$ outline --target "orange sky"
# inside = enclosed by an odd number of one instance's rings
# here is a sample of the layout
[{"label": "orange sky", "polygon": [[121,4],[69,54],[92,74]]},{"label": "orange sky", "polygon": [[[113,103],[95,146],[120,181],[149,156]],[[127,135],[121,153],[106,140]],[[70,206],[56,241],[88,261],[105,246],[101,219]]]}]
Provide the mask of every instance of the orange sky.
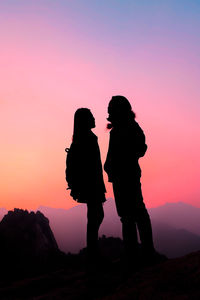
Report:
[{"label": "orange sky", "polygon": [[[180,11],[176,3],[173,11],[170,6],[163,7],[159,5],[147,9],[138,2],[135,9],[127,4],[109,5],[103,0],[101,8],[96,4],[90,6],[87,0],[84,12],[79,11],[78,2],[74,4],[61,1],[47,6],[29,1],[27,5],[17,4],[10,5],[0,4],[0,18],[1,49],[0,62],[0,122],[1,126],[0,189],[0,207],[11,209],[15,207],[35,209],[40,205],[68,208],[75,204],[70,198],[65,181],[65,148],[71,144],[74,111],[80,107],[89,107],[94,114],[97,126],[93,131],[98,135],[102,158],[104,162],[108,145],[108,133],[106,129],[107,105],[112,95],[121,94],[129,99],[137,116],[137,120],[144,130],[149,148],[145,157],[141,159],[143,191],[145,201],[148,207],[158,206],[166,202],[184,201],[199,206],[199,184],[200,166],[199,159],[200,147],[199,130],[200,126],[199,115],[199,84],[198,79],[200,74],[199,47],[199,29],[196,11],[185,4],[185,10]],[[104,175],[108,191],[107,197],[112,196],[112,188]],[[124,12],[127,12],[125,20]],[[148,20],[147,25],[144,20]]]}]

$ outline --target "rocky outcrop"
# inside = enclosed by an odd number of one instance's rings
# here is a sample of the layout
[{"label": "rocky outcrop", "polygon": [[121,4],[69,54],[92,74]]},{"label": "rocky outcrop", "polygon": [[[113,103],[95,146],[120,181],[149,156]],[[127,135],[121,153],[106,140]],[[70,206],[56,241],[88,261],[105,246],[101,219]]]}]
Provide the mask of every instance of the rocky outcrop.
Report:
[{"label": "rocky outcrop", "polygon": [[0,223],[0,253],[1,257],[4,257],[4,262],[11,264],[21,264],[25,265],[37,262],[39,263],[48,261],[50,257],[54,256],[60,252],[58,248],[57,243],[49,225],[49,221],[41,212],[37,211],[36,213],[32,212],[29,213],[27,210],[18,209],[14,209],[14,211],[9,211],[4,217]]}]

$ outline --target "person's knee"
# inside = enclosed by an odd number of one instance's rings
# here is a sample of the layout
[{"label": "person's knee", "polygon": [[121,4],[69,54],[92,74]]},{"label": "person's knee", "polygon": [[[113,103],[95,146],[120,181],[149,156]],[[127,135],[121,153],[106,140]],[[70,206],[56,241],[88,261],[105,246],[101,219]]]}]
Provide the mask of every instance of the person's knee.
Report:
[{"label": "person's knee", "polygon": [[137,219],[138,221],[149,222],[150,220],[149,214],[146,208],[142,208],[138,210]]},{"label": "person's knee", "polygon": [[88,217],[88,224],[91,224],[91,226],[99,227],[101,224],[104,218],[104,212],[102,211],[94,211],[92,215],[91,213]]},{"label": "person's knee", "polygon": [[103,221],[104,217],[104,211],[103,210],[99,212],[98,216],[97,220],[98,219],[99,226]]},{"label": "person's knee", "polygon": [[122,224],[124,225],[128,225],[134,222],[134,217],[132,216],[122,216],[120,219]]}]

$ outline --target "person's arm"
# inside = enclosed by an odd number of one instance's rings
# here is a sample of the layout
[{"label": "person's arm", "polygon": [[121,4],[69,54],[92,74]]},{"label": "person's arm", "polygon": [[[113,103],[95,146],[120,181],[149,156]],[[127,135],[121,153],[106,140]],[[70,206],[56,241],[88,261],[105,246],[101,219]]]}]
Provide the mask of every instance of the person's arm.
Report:
[{"label": "person's arm", "polygon": [[110,133],[109,145],[108,150],[106,160],[104,164],[104,169],[108,176],[108,181],[111,182],[113,181],[112,171],[113,173],[112,167],[113,163],[112,165],[113,156],[112,158],[113,154],[112,152],[113,142],[113,138],[111,132]]}]

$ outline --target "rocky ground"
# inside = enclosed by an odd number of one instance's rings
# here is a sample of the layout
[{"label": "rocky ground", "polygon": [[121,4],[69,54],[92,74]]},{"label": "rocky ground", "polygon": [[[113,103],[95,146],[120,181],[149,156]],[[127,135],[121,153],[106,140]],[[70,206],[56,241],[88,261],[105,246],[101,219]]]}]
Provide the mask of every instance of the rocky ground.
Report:
[{"label": "rocky ground", "polygon": [[71,265],[66,265],[62,268],[35,276],[30,276],[25,279],[18,279],[2,278],[0,285],[0,294],[2,300],[6,300],[11,299],[15,300],[30,299],[38,300],[63,299],[104,299],[108,300],[113,299],[165,299],[200,299],[200,251],[181,258],[169,260],[165,262],[152,266],[145,267],[131,272],[127,269],[123,268],[119,261],[109,262],[96,272],[86,272],[86,270],[74,261]]}]

